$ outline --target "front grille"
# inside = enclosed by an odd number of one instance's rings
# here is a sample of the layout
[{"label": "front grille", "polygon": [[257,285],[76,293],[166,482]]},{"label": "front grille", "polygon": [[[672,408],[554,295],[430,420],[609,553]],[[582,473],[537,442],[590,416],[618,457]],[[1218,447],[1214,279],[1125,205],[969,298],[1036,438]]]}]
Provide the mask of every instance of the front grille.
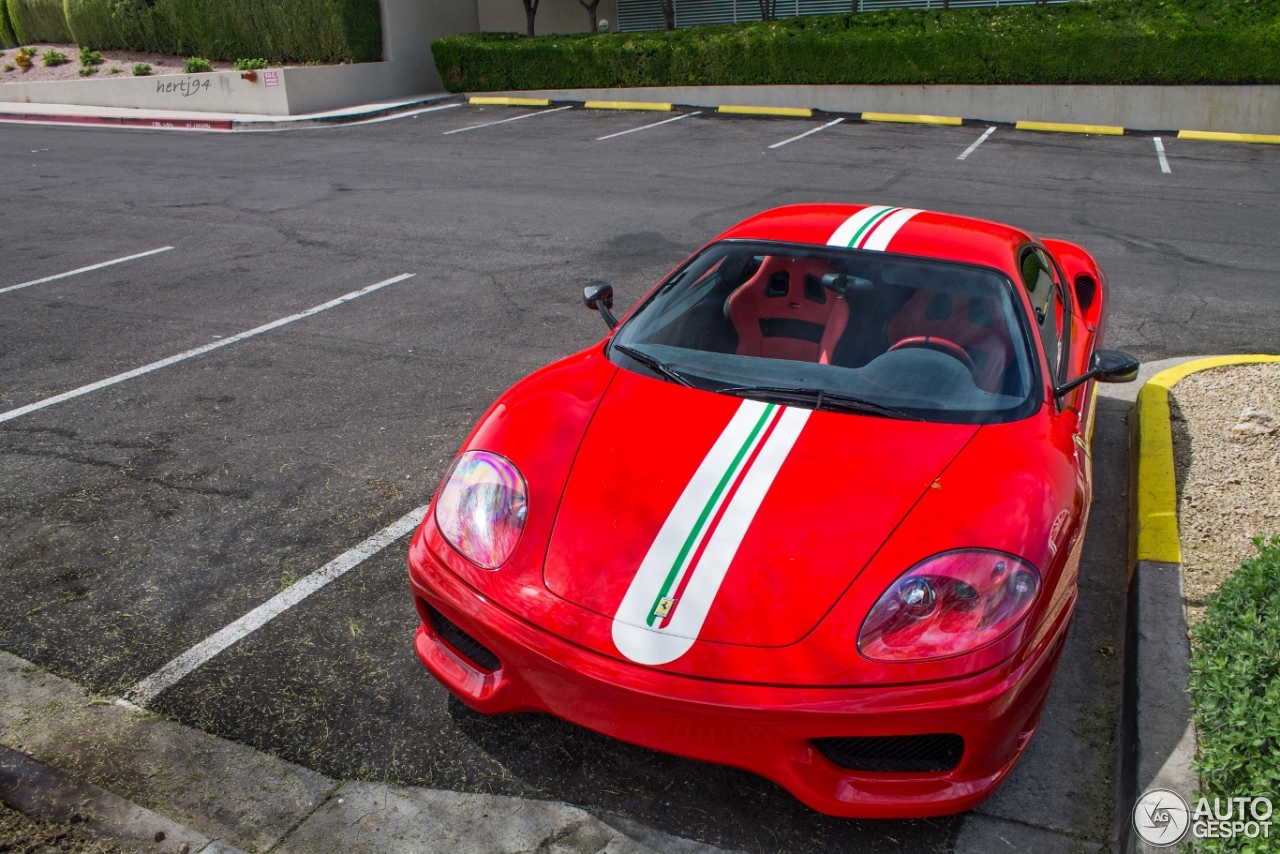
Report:
[{"label": "front grille", "polygon": [[965,745],[961,736],[954,734],[924,734],[922,735],[822,738],[813,740],[813,744],[827,759],[840,766],[851,770],[877,772],[940,772],[950,770],[958,765]]},{"label": "front grille", "polygon": [[481,643],[450,620],[429,604],[425,606],[435,633],[467,658],[480,669],[490,672],[498,670],[502,664],[497,656]]}]

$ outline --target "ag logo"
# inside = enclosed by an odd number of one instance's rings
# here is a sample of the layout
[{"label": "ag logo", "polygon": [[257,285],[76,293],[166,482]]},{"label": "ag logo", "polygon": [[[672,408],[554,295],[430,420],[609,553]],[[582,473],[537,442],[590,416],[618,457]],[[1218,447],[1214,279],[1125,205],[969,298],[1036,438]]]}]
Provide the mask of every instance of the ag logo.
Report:
[{"label": "ag logo", "polygon": [[1189,825],[1190,810],[1185,800],[1175,792],[1165,789],[1152,789],[1143,794],[1138,800],[1133,811],[1134,826],[1141,839],[1151,845],[1161,847],[1174,845],[1182,839]]}]

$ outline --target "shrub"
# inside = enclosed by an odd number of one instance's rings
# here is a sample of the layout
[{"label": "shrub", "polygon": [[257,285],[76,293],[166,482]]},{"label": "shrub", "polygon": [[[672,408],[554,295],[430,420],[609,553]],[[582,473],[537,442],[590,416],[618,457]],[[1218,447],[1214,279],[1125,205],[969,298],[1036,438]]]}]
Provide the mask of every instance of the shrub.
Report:
[{"label": "shrub", "polygon": [[94,66],[102,64],[103,60],[99,51],[90,50],[88,47],[81,47],[79,55],[79,61],[82,66]]},{"label": "shrub", "polygon": [[19,43],[28,44],[39,42],[66,43],[73,41],[63,8],[63,0],[5,0],[15,34]]},{"label": "shrub", "polygon": [[122,69],[117,66],[112,66],[109,70],[109,74],[117,74],[121,73]]},{"label": "shrub", "polygon": [[3,69],[6,72],[11,72],[16,70],[16,66],[11,63],[5,63]]},{"label": "shrub", "polygon": [[329,62],[378,60],[382,54],[380,0],[65,0],[66,17],[77,42],[96,45],[101,49],[130,49],[231,60],[246,57],[261,57],[272,63],[318,60]]},{"label": "shrub", "polygon": [[96,73],[98,69],[93,66],[85,66],[78,69],[78,74],[81,76],[89,76]]},{"label": "shrub", "polygon": [[[1246,562],[1207,599],[1206,619],[1191,630],[1196,643],[1192,653],[1190,686],[1193,696],[1199,752],[1195,765],[1206,795],[1223,797],[1272,794],[1280,783],[1280,582],[1280,536],[1254,540],[1260,554]],[[1208,839],[1198,842],[1197,851],[1211,852],[1237,850],[1237,843]]]},{"label": "shrub", "polygon": [[147,76],[151,74],[152,68],[149,64],[143,63],[138,63],[133,66],[132,71],[133,76]]},{"label": "shrub", "polygon": [[8,7],[8,0],[0,0],[0,47],[6,48],[11,48],[16,47],[20,44],[14,31],[11,18]]},{"label": "shrub", "polygon": [[1096,0],[1058,5],[949,10],[894,10],[870,13],[792,18],[778,21],[639,33],[558,35],[532,38],[513,34],[464,34],[440,39],[431,45],[437,68],[450,91],[635,86],[783,84],[1133,84],[1280,83],[1280,0]]},{"label": "shrub", "polygon": [[269,66],[267,60],[259,58],[257,59],[242,59],[237,59],[234,66],[236,70],[240,71],[265,69]]},{"label": "shrub", "polygon": [[66,54],[54,49],[47,49],[41,56],[42,64],[47,67],[56,67],[70,62],[69,58]]},{"label": "shrub", "polygon": [[184,73],[199,73],[212,72],[214,69],[209,60],[198,57],[191,57],[183,61],[183,69]]}]

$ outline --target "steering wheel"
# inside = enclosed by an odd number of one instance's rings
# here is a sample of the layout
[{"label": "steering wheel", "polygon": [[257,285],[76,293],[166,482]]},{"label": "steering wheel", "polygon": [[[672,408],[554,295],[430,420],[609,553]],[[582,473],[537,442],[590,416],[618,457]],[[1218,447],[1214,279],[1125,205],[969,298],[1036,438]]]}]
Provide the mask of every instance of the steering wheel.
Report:
[{"label": "steering wheel", "polygon": [[947,339],[929,335],[907,337],[898,341],[888,348],[888,352],[906,349],[926,349],[945,354],[961,362],[972,374],[975,370],[975,366],[971,357],[961,346]]}]

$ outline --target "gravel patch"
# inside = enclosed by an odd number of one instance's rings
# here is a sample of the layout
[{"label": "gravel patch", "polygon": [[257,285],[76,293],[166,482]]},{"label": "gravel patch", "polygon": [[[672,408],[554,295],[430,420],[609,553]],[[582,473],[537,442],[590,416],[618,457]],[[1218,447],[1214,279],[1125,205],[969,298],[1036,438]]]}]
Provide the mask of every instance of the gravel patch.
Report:
[{"label": "gravel patch", "polygon": [[1268,364],[1224,367],[1198,372],[1179,382],[1170,394],[1180,534],[1189,625],[1203,620],[1205,596],[1214,591],[1245,559],[1255,554],[1252,539],[1280,534],[1280,364]]},{"label": "gravel patch", "polygon": [[[181,74],[184,57],[138,51],[116,50],[100,50],[104,62],[93,67],[97,70],[89,75],[80,75],[79,47],[73,44],[58,44],[39,43],[26,46],[27,50],[34,54],[33,63],[26,72],[17,67],[14,57],[18,49],[0,50],[0,83],[58,81],[93,79],[108,79],[132,76],[135,64],[146,64],[151,66],[150,76]],[[67,56],[70,61],[58,66],[44,66],[42,57],[46,50],[56,50]],[[210,61],[215,71],[234,71],[234,63],[229,61]],[[292,67],[303,63],[280,63],[270,67]],[[119,68],[118,72],[112,74],[112,68]],[[12,70],[2,70],[14,65]]]}]

